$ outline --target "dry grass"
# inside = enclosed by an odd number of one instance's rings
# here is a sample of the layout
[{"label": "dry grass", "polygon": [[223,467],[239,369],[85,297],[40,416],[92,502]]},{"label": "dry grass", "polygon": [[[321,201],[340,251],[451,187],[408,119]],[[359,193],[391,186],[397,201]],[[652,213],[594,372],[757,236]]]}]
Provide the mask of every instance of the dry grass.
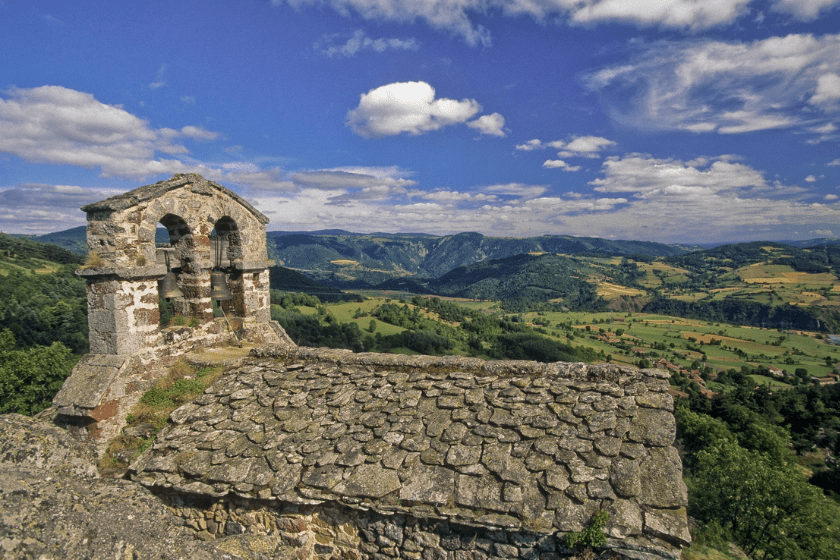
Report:
[{"label": "dry grass", "polygon": [[637,296],[644,295],[645,291],[634,288],[631,288],[607,282],[598,283],[596,290],[597,295],[609,300],[618,298],[622,296]]},{"label": "dry grass", "polygon": [[166,426],[169,415],[178,407],[193,400],[222,375],[222,367],[206,368],[198,368],[182,360],[173,365],[166,376],[155,383],[140,399],[126,419],[126,429],[143,425],[152,425],[150,436],[143,438],[125,434],[125,428],[122,434],[110,442],[108,448],[98,464],[101,473],[105,475],[122,472],[141,453],[153,443],[157,433]]}]

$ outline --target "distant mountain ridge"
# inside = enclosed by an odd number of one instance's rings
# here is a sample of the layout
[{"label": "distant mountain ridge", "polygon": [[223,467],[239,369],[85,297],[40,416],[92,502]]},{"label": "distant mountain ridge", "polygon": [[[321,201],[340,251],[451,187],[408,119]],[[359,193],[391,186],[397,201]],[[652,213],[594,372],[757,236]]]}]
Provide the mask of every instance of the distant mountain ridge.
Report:
[{"label": "distant mountain ridge", "polygon": [[316,275],[319,280],[334,283],[339,277],[354,278],[370,286],[398,276],[439,277],[456,268],[472,265],[486,260],[499,259],[525,254],[584,254],[606,256],[674,256],[688,252],[687,248],[651,242],[551,235],[529,238],[488,237],[472,231],[446,236],[437,236],[425,234],[357,234],[268,232],[269,253],[280,265]]}]

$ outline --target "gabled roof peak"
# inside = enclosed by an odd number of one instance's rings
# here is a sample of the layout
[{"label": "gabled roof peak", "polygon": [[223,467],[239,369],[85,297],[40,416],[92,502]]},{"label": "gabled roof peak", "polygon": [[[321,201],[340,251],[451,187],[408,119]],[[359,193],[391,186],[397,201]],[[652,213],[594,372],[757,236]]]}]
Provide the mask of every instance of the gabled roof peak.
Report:
[{"label": "gabled roof peak", "polygon": [[270,220],[257,210],[249,203],[237,194],[223,186],[207,179],[196,173],[178,173],[171,178],[150,185],[146,185],[124,193],[110,197],[102,201],[89,204],[80,208],[87,213],[105,210],[110,211],[120,211],[159,197],[168,192],[192,184],[192,191],[198,194],[213,194],[214,189],[232,198],[248,210],[263,224],[267,224]]}]

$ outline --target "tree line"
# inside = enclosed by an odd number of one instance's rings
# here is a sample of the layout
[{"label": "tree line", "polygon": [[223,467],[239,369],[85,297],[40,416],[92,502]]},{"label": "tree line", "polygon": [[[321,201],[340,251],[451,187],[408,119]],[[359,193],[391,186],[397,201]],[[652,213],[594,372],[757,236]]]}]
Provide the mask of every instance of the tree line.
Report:
[{"label": "tree line", "polygon": [[[301,345],[345,348],[357,351],[389,352],[404,348],[423,354],[458,354],[495,359],[523,359],[543,362],[566,361],[584,361],[591,362],[603,357],[590,348],[573,346],[544,336],[534,328],[516,320],[501,318],[466,309],[436,297],[429,298],[416,296],[408,303],[385,302],[371,311],[372,325],[366,332],[354,322],[341,323],[324,309],[314,316],[301,313],[294,305],[293,301],[304,301],[301,297],[278,298],[276,294],[273,300],[272,319],[277,320],[296,343]],[[402,332],[386,335],[375,331],[376,320],[402,328]],[[428,318],[421,311],[437,314],[441,321]],[[305,300],[311,304],[314,296],[308,295]],[[448,322],[460,324],[451,326]]]}]

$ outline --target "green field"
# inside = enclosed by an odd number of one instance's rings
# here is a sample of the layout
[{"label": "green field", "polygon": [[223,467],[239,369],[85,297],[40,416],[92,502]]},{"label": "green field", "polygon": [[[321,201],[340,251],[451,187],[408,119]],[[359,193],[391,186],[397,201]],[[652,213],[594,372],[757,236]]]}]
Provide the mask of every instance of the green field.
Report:
[{"label": "green field", "polygon": [[[642,358],[652,362],[662,359],[687,369],[700,364],[699,368],[708,367],[713,372],[740,371],[743,365],[753,369],[760,367],[774,367],[792,374],[798,369],[806,369],[808,377],[824,377],[835,370],[827,361],[840,361],[840,347],[828,344],[817,334],[740,326],[652,314],[639,313],[550,311],[506,314],[499,310],[498,302],[478,301],[446,298],[451,302],[469,309],[499,316],[513,317],[536,330],[543,336],[577,347],[589,348],[615,363],[638,365]],[[369,332],[373,310],[387,302],[408,303],[414,295],[397,293],[377,294],[362,292],[366,299],[362,302],[327,304],[321,307],[341,323],[355,322],[363,332]],[[756,384],[784,388],[792,385],[772,376],[752,374]],[[375,332],[385,336],[406,330],[374,318]],[[457,329],[458,323],[443,323],[437,315],[423,310],[423,317]],[[316,316],[320,311],[313,307],[301,307],[300,312]],[[615,337],[618,330],[621,334],[617,341],[609,342],[599,338],[611,335]],[[718,391],[721,386],[712,382],[708,387]]]},{"label": "green field", "polygon": [[13,270],[24,271],[28,272],[31,271],[40,274],[45,274],[54,273],[61,265],[51,261],[35,258],[11,258],[4,256],[0,256],[0,274],[6,275]]}]

